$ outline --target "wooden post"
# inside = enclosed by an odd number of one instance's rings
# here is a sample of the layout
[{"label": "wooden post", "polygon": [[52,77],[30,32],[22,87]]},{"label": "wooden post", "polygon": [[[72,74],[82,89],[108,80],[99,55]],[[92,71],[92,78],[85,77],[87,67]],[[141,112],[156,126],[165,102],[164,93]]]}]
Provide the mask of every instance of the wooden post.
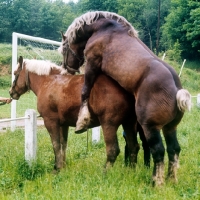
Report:
[{"label": "wooden post", "polygon": [[181,67],[180,73],[179,74],[179,78],[181,76],[182,70],[186,61],[186,60],[185,58]]},{"label": "wooden post", "polygon": [[200,108],[200,94],[198,94],[197,97],[197,107]]},{"label": "wooden post", "polygon": [[92,128],[92,143],[98,143],[100,140],[100,126],[98,127]]},{"label": "wooden post", "polygon": [[37,137],[36,133],[37,127],[37,118],[36,111],[32,109],[27,109],[25,113],[25,118],[26,116],[25,123],[25,159],[29,164],[31,167],[32,161],[34,161],[36,159],[37,143]]},{"label": "wooden post", "polygon": [[166,54],[167,53],[164,53],[162,59],[164,61]]}]

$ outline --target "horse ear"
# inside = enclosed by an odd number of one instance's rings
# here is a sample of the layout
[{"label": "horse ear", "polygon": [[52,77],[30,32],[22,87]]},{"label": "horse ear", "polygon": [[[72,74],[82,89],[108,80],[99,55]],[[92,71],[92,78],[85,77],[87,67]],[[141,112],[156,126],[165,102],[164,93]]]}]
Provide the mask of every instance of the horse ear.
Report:
[{"label": "horse ear", "polygon": [[18,62],[21,68],[22,68],[23,61],[23,57],[21,55],[18,60]]},{"label": "horse ear", "polygon": [[66,40],[66,36],[64,35],[62,31],[61,30],[61,35],[64,42]]}]

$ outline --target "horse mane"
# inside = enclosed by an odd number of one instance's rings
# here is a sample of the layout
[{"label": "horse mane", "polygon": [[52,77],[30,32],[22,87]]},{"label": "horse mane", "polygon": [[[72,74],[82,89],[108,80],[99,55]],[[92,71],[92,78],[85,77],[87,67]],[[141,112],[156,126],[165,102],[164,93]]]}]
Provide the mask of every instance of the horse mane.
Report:
[{"label": "horse mane", "polygon": [[25,66],[27,70],[38,75],[50,75],[51,71],[52,70],[54,69],[60,71],[60,74],[67,74],[68,72],[68,71],[60,66],[56,65],[56,64],[49,61],[40,60],[30,59],[24,59],[23,66]]},{"label": "horse mane", "polygon": [[119,23],[129,28],[128,33],[131,37],[138,37],[138,32],[124,17],[112,12],[100,11],[91,11],[89,12],[88,12],[75,19],[72,23],[68,28],[65,34],[68,40],[68,43],[71,44],[76,38],[76,32],[81,28],[85,25],[84,24],[90,25],[94,23],[99,19],[103,17],[104,18],[109,19],[113,19],[117,21]]}]

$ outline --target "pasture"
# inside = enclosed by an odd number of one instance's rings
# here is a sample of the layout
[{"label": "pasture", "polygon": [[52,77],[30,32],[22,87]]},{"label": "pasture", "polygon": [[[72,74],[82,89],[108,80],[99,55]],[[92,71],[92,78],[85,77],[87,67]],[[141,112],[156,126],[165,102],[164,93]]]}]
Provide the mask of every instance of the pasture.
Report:
[{"label": "pasture", "polygon": [[[178,137],[182,150],[180,156],[180,167],[178,171],[178,185],[166,180],[165,186],[158,188],[152,188],[150,178],[153,169],[146,169],[143,165],[143,153],[141,149],[139,155],[138,164],[135,170],[124,166],[123,159],[124,141],[121,133],[123,129],[119,128],[118,135],[121,152],[113,168],[110,168],[106,175],[103,172],[103,165],[106,157],[103,139],[97,144],[91,144],[91,130],[88,134],[88,144],[87,141],[87,132],[80,135],[74,134],[74,128],[71,128],[68,141],[67,158],[67,167],[58,174],[54,176],[51,172],[54,161],[52,148],[49,136],[44,128],[38,128],[38,146],[37,161],[30,170],[24,160],[24,130],[18,130],[13,133],[9,131],[0,134],[0,199],[62,199],[70,199],[74,200],[81,199],[121,199],[167,199],[171,200],[184,199],[199,199],[200,193],[200,150],[199,146],[200,140],[200,128],[199,124],[200,116],[200,110],[195,105],[190,113],[186,113],[178,129]],[[166,154],[164,159],[167,161]]]},{"label": "pasture", "polygon": [[[198,200],[200,196],[200,123],[200,109],[196,107],[196,98],[193,98],[193,106],[191,112],[186,112],[181,122],[178,127],[178,139],[181,147],[180,160],[180,167],[178,170],[178,185],[167,180],[164,186],[157,188],[152,187],[150,178],[152,173],[152,167],[153,163],[151,160],[151,169],[146,169],[143,164],[143,149],[139,150],[138,164],[135,170],[124,165],[124,140],[122,136],[122,128],[120,127],[118,131],[118,138],[121,151],[113,168],[110,168],[106,174],[103,173],[103,168],[106,158],[105,146],[101,133],[101,142],[97,144],[91,144],[91,130],[88,131],[88,138],[86,133],[79,135],[74,134],[74,128],[70,128],[68,141],[67,156],[67,167],[58,174],[55,175],[51,173],[54,162],[54,156],[49,135],[44,127],[38,127],[37,133],[38,139],[37,160],[30,169],[24,160],[24,129],[18,129],[13,133],[8,130],[4,132],[0,132],[0,200],[14,200],[51,199],[90,200],[106,200],[110,199],[123,200],[151,199],[155,200],[159,199],[174,200],[185,199]],[[195,70],[184,68],[182,73],[181,80],[183,87],[189,90],[193,96],[200,92],[200,82],[199,73]],[[3,97],[8,95],[8,88],[0,90]],[[5,105],[0,107],[9,113],[9,106]],[[175,68],[178,73],[180,68],[175,64]],[[24,102],[23,98],[19,100],[22,106]],[[167,154],[165,154],[165,162],[167,162]],[[164,171],[167,172],[167,166]]]}]

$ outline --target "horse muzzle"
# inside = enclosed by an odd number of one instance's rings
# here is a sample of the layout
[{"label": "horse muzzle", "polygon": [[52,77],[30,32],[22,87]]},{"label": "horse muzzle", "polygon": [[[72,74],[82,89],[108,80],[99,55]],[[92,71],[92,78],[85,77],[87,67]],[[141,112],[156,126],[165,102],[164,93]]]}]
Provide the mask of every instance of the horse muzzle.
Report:
[{"label": "horse muzzle", "polygon": [[68,73],[72,74],[73,76],[76,72],[79,73],[80,73],[79,69],[77,70],[72,68],[65,64],[64,63],[64,68],[67,69]]},{"label": "horse muzzle", "polygon": [[10,89],[9,92],[11,98],[17,100],[20,98],[20,94],[19,96],[18,93],[13,91],[14,90]]}]

